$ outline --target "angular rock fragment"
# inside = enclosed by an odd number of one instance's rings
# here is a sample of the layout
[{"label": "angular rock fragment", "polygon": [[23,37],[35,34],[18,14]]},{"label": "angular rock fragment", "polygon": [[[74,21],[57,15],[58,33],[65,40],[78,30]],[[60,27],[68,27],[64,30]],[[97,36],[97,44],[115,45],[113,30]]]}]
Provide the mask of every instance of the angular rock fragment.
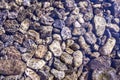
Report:
[{"label": "angular rock fragment", "polygon": [[79,49],[80,49],[80,47],[77,43],[73,43],[70,47],[71,49],[75,51]]},{"label": "angular rock fragment", "polygon": [[67,19],[65,21],[66,26],[68,26],[68,27],[72,25],[75,21],[76,20],[75,16],[71,16],[67,17]]},{"label": "angular rock fragment", "polygon": [[108,26],[107,27],[114,30],[115,32],[119,32],[120,29],[118,25],[116,24],[108,24]]},{"label": "angular rock fragment", "polygon": [[73,55],[73,59],[75,67],[78,67],[82,64],[83,60],[83,55],[81,51],[78,50],[74,52]]},{"label": "angular rock fragment", "polygon": [[52,58],[52,52],[48,51],[45,56],[45,60],[48,61]]},{"label": "angular rock fragment", "polygon": [[62,50],[60,44],[60,42],[56,40],[55,40],[49,45],[49,49],[53,52],[54,56],[60,56],[62,54]]},{"label": "angular rock fragment", "polygon": [[102,36],[104,34],[106,23],[106,21],[103,17],[95,15],[94,20],[95,28],[97,36]]},{"label": "angular rock fragment", "polygon": [[44,58],[42,57],[46,54],[47,50],[47,47],[43,45],[39,45],[35,53],[35,56],[38,58]]},{"label": "angular rock fragment", "polygon": [[80,23],[77,21],[76,20],[73,24],[74,27],[81,27]]},{"label": "angular rock fragment", "polygon": [[61,33],[61,35],[63,39],[64,40],[68,39],[72,37],[71,32],[71,30],[67,27],[63,27]]},{"label": "angular rock fragment", "polygon": [[0,35],[4,34],[5,32],[4,28],[1,26],[0,27]]},{"label": "angular rock fragment", "polygon": [[39,76],[36,72],[29,68],[28,68],[25,70],[25,74],[28,76],[33,80],[40,80],[40,77]]},{"label": "angular rock fragment", "polygon": [[67,3],[65,3],[66,9],[67,9],[71,11],[72,10],[75,8],[75,4],[74,0],[68,0],[64,1]]},{"label": "angular rock fragment", "polygon": [[4,48],[4,44],[1,40],[0,43],[0,51]]},{"label": "angular rock fragment", "polygon": [[63,71],[68,69],[66,65],[59,60],[60,59],[55,58],[54,61],[54,67],[58,70],[59,70]]},{"label": "angular rock fragment", "polygon": [[18,75],[22,73],[23,73],[26,68],[26,64],[23,62],[19,60],[10,59],[6,60],[2,59],[4,60],[0,60],[0,74],[5,75]]},{"label": "angular rock fragment", "polygon": [[115,0],[113,7],[114,5],[114,16],[116,17],[120,17],[120,1],[119,0]]},{"label": "angular rock fragment", "polygon": [[60,80],[62,80],[65,76],[65,72],[63,71],[59,71],[55,69],[52,69],[51,72],[54,76]]},{"label": "angular rock fragment", "polygon": [[14,40],[19,43],[22,44],[24,37],[24,35],[22,33],[16,32],[14,36]]},{"label": "angular rock fragment", "polygon": [[97,40],[95,36],[92,32],[89,32],[85,33],[85,40],[90,44],[95,44]]},{"label": "angular rock fragment", "polygon": [[65,62],[67,64],[72,64],[73,57],[69,54],[64,52],[61,56],[61,60]]},{"label": "angular rock fragment", "polygon": [[28,61],[33,57],[34,53],[32,52],[30,53],[23,53],[22,56],[22,60],[26,62]]},{"label": "angular rock fragment", "polygon": [[73,30],[72,34],[75,36],[84,35],[86,31],[84,28],[80,27],[75,27]]},{"label": "angular rock fragment", "polygon": [[63,20],[55,20],[55,22],[53,24],[54,27],[61,29],[66,26],[65,25],[65,24]]},{"label": "angular rock fragment", "polygon": [[33,58],[27,61],[27,66],[33,69],[40,69],[45,65],[45,61],[43,60]]},{"label": "angular rock fragment", "polygon": [[112,37],[110,38],[108,38],[105,44],[105,45],[102,46],[100,50],[100,53],[103,55],[110,55],[116,43],[116,39]]}]

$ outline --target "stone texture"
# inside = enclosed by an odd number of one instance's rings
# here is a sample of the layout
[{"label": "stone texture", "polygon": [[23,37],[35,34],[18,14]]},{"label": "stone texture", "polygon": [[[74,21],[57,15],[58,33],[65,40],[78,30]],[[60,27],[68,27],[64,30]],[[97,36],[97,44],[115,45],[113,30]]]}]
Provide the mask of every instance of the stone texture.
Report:
[{"label": "stone texture", "polygon": [[62,52],[61,46],[59,41],[55,40],[49,45],[49,49],[53,52],[54,56],[59,56],[63,53]]},{"label": "stone texture", "polygon": [[65,25],[65,24],[63,20],[55,20],[55,22],[53,24],[54,27],[61,29],[66,26]]},{"label": "stone texture", "polygon": [[0,74],[3,75],[18,75],[22,73],[23,73],[26,68],[26,64],[23,62],[19,60],[9,59],[7,60],[0,60]]}]

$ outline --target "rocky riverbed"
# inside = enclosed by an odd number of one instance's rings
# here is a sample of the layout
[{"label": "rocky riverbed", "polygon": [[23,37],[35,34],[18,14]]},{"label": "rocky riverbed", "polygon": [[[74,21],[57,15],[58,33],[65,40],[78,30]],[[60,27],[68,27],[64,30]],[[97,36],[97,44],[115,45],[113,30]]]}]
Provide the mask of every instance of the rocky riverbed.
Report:
[{"label": "rocky riverbed", "polygon": [[120,80],[120,0],[0,0],[0,80]]}]

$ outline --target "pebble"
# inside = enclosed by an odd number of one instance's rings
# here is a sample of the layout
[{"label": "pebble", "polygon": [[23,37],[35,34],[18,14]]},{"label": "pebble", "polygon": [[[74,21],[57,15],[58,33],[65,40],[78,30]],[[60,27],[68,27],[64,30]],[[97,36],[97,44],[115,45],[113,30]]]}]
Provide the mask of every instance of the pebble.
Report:
[{"label": "pebble", "polygon": [[26,62],[28,61],[33,57],[34,53],[35,52],[30,52],[32,53],[23,53],[22,56],[22,60]]},{"label": "pebble", "polygon": [[80,49],[80,47],[77,43],[73,43],[70,47],[73,51],[75,51],[79,49]]},{"label": "pebble", "polygon": [[98,58],[100,55],[100,53],[98,52],[94,52],[90,55],[93,57]]},{"label": "pebble", "polygon": [[72,64],[73,57],[69,54],[65,52],[60,56],[62,61],[63,61],[67,64]]},{"label": "pebble", "polygon": [[74,51],[70,48],[66,48],[65,51],[70,54],[72,54]]},{"label": "pebble", "polygon": [[60,80],[62,80],[65,76],[65,72],[63,71],[59,71],[55,69],[52,69],[51,72],[54,76]]},{"label": "pebble", "polygon": [[67,39],[66,42],[67,47],[71,46],[74,42],[74,40],[72,39]]},{"label": "pebble", "polygon": [[76,21],[73,23],[73,27],[81,27],[80,23],[77,21]]},{"label": "pebble", "polygon": [[0,35],[4,34],[5,32],[4,28],[1,26],[0,27]]},{"label": "pebble", "polygon": [[32,58],[31,59],[27,61],[27,66],[33,69],[41,69],[46,63],[44,60]]},{"label": "pebble", "polygon": [[44,58],[42,57],[46,54],[47,50],[47,47],[43,45],[38,45],[37,50],[35,52],[35,57],[40,58]]},{"label": "pebble", "polygon": [[56,40],[61,41],[62,39],[60,35],[58,34],[53,34],[53,39]]},{"label": "pebble", "polygon": [[86,41],[87,42],[90,44],[95,44],[97,40],[95,35],[91,32],[87,32],[87,34],[86,32],[84,36]]},{"label": "pebble", "polygon": [[62,52],[61,46],[59,41],[55,40],[49,45],[49,49],[53,52],[54,56],[61,56]]},{"label": "pebble", "polygon": [[83,35],[85,34],[86,30],[84,28],[80,27],[75,27],[73,30],[72,35],[76,36]]},{"label": "pebble", "polygon": [[20,60],[14,59],[16,60],[12,59],[3,60],[5,59],[1,60],[0,61],[0,74],[3,75],[18,75],[22,73],[23,73],[26,68],[26,64]]},{"label": "pebble", "polygon": [[108,38],[105,44],[101,47],[100,51],[101,55],[110,55],[116,43],[116,39],[112,37],[110,38]]},{"label": "pebble", "polygon": [[108,24],[108,26],[107,27],[114,30],[115,32],[119,32],[120,30],[119,26],[116,24]]},{"label": "pebble", "polygon": [[40,78],[38,74],[36,72],[29,68],[28,67],[25,71],[25,74],[33,80],[40,80]]},{"label": "pebble", "polygon": [[68,17],[67,18],[65,21],[65,25],[68,27],[72,25],[76,20],[75,16],[72,15]]},{"label": "pebble", "polygon": [[66,9],[67,9],[71,11],[71,10],[75,9],[75,4],[74,0],[67,0],[65,1],[66,5],[65,3]]},{"label": "pebble", "polygon": [[85,22],[83,18],[83,14],[79,13],[78,18],[78,22],[82,24]]},{"label": "pebble", "polygon": [[102,36],[104,33],[106,25],[106,21],[103,17],[95,15],[94,20],[95,28],[97,37],[98,36]]},{"label": "pebble", "polygon": [[67,66],[58,59],[56,58],[54,58],[54,66],[57,70],[64,71],[68,69]]},{"label": "pebble", "polygon": [[52,58],[52,52],[48,51],[47,52],[45,56],[45,60],[48,61]]},{"label": "pebble", "polygon": [[14,36],[14,40],[19,43],[22,44],[24,37],[25,36],[21,33],[17,32],[16,33]]},{"label": "pebble", "polygon": [[4,44],[1,40],[0,43],[0,51],[4,48]]},{"label": "pebble", "polygon": [[57,19],[56,21],[55,19],[55,22],[53,24],[54,27],[61,29],[64,27],[65,27],[65,22],[62,20]]},{"label": "pebble", "polygon": [[68,39],[72,37],[71,32],[71,30],[67,27],[63,27],[61,33],[61,35],[63,39],[64,40]]},{"label": "pebble", "polygon": [[78,50],[74,52],[73,55],[74,66],[77,67],[78,67],[82,64],[83,60],[83,55],[81,51],[79,50]]}]

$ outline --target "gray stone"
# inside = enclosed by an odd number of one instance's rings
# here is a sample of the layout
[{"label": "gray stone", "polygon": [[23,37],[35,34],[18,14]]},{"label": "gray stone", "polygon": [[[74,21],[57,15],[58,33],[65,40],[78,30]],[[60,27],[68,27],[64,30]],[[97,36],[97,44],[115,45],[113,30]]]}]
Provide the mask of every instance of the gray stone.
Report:
[{"label": "gray stone", "polygon": [[53,24],[54,27],[61,29],[66,26],[65,25],[65,24],[63,20],[55,20],[55,22]]}]

